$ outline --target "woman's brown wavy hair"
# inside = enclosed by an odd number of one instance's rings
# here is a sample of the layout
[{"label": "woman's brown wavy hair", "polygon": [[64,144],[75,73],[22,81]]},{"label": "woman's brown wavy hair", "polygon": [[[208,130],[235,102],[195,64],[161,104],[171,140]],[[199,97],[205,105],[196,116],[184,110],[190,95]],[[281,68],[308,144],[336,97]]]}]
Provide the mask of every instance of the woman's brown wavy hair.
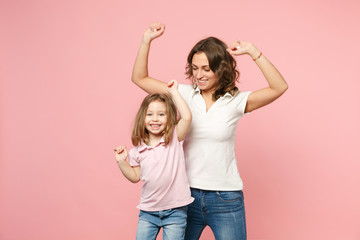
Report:
[{"label": "woman's brown wavy hair", "polygon": [[167,121],[167,125],[163,133],[164,140],[166,146],[172,138],[173,132],[176,125],[178,121],[177,114],[177,109],[171,97],[167,94],[161,94],[155,93],[157,94],[151,94],[145,97],[136,115],[132,132],[132,143],[135,147],[141,145],[142,140],[147,144],[149,144],[149,133],[145,126],[145,119],[147,110],[150,104],[155,101],[163,102],[166,107]]},{"label": "woman's brown wavy hair", "polygon": [[236,82],[239,77],[239,71],[236,69],[237,65],[236,60],[227,51],[227,45],[222,41],[217,38],[213,37],[209,37],[198,42],[192,49],[189,54],[187,58],[186,72],[187,78],[192,80],[195,89],[196,87],[195,80],[193,75],[192,66],[192,61],[194,54],[202,52],[206,55],[209,62],[209,67],[214,73],[218,80],[217,85],[215,91],[213,95],[213,100],[215,101],[219,98],[227,93],[233,95],[239,90],[236,86]]}]

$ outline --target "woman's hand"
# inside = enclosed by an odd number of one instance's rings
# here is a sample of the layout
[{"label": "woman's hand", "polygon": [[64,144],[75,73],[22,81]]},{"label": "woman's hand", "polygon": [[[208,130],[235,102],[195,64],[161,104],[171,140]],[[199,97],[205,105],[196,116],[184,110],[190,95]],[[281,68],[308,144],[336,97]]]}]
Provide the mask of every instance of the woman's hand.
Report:
[{"label": "woman's hand", "polygon": [[115,156],[117,163],[121,162],[126,160],[127,156],[127,151],[125,146],[119,146],[113,149],[115,153]]},{"label": "woman's hand", "polygon": [[259,56],[260,52],[251,42],[241,41],[237,40],[233,42],[232,42],[227,50],[230,54],[235,56],[247,54],[251,56],[253,59]]},{"label": "woman's hand", "polygon": [[148,28],[144,33],[143,37],[143,41],[149,43],[154,39],[159,37],[164,33],[165,29],[165,25],[161,23],[157,22],[155,23],[151,23]]}]

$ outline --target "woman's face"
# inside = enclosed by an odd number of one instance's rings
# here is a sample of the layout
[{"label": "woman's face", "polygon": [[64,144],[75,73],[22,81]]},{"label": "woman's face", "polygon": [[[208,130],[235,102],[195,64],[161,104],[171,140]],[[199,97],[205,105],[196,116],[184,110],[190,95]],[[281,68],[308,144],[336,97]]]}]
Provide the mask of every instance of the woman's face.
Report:
[{"label": "woman's face", "polygon": [[198,52],[193,55],[192,62],[192,71],[194,79],[197,85],[202,92],[211,92],[211,93],[215,90],[218,80],[214,73],[210,68],[207,56],[204,52]]}]

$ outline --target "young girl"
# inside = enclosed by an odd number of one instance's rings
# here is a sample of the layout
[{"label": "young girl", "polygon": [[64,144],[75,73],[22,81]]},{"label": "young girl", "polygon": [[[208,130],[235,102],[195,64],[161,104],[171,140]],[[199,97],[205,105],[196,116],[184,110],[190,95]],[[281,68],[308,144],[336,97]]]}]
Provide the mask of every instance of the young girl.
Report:
[{"label": "young girl", "polygon": [[[132,142],[135,147],[127,153],[125,146],[120,146],[114,149],[117,163],[125,177],[133,183],[143,180],[140,203],[137,207],[140,209],[139,220],[136,239],[145,239],[143,240],[155,239],[161,227],[163,228],[163,239],[176,240],[184,239],[186,226],[187,210],[187,205],[193,201],[186,173],[183,149],[183,141],[190,127],[192,116],[190,111],[187,105],[177,90],[178,84],[174,79],[168,83],[168,91],[171,96],[164,94],[153,94],[149,95],[144,99],[136,116],[135,122],[132,134]],[[181,117],[178,122],[176,106]],[[129,162],[126,160],[129,155]]]}]

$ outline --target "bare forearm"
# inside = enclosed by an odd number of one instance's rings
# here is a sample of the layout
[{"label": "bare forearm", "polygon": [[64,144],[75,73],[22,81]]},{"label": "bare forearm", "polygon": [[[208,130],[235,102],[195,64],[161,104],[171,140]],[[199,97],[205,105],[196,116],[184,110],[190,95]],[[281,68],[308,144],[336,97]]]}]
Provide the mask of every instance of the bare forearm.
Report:
[{"label": "bare forearm", "polygon": [[281,74],[276,68],[259,50],[254,47],[249,53],[249,54],[255,61],[257,65],[263,74],[268,83],[269,88],[274,91],[278,92],[280,94],[284,93],[288,88],[288,86],[285,80]]},{"label": "bare forearm", "polygon": [[171,91],[172,98],[180,114],[182,120],[191,122],[192,116],[191,112],[188,106],[178,91],[173,91],[172,93]]},{"label": "bare forearm", "polygon": [[250,42],[246,42],[235,40],[230,46],[227,50],[231,54],[236,56],[246,54],[250,55],[253,60],[254,60],[266,79],[268,84],[268,86],[264,88],[254,91],[248,96],[245,112],[250,112],[257,109],[262,107],[274,101],[278,98],[288,89],[288,85],[283,77],[273,64]]},{"label": "bare forearm", "polygon": [[188,106],[178,91],[178,82],[175,80],[171,80],[168,84],[168,90],[171,95],[174,102],[179,112],[181,117],[179,121],[176,126],[178,140],[181,141],[184,139],[189,130],[191,125],[192,117],[191,112]]},{"label": "bare forearm", "polygon": [[166,83],[153,78],[149,76],[148,69],[148,61],[151,42],[156,38],[161,36],[165,30],[165,25],[158,23],[152,23],[149,27],[144,33],[133,68],[132,77],[132,81],[138,86],[148,93],[166,93],[167,89]]},{"label": "bare forearm", "polygon": [[139,177],[133,167],[131,167],[127,161],[119,161],[118,164],[119,167],[124,176],[130,181],[134,183],[136,183],[140,180]]},{"label": "bare forearm", "polygon": [[140,81],[147,77],[148,77],[148,59],[150,47],[150,41],[147,41],[143,39],[140,46],[135,62],[133,68],[132,77],[132,81],[136,84]]}]

